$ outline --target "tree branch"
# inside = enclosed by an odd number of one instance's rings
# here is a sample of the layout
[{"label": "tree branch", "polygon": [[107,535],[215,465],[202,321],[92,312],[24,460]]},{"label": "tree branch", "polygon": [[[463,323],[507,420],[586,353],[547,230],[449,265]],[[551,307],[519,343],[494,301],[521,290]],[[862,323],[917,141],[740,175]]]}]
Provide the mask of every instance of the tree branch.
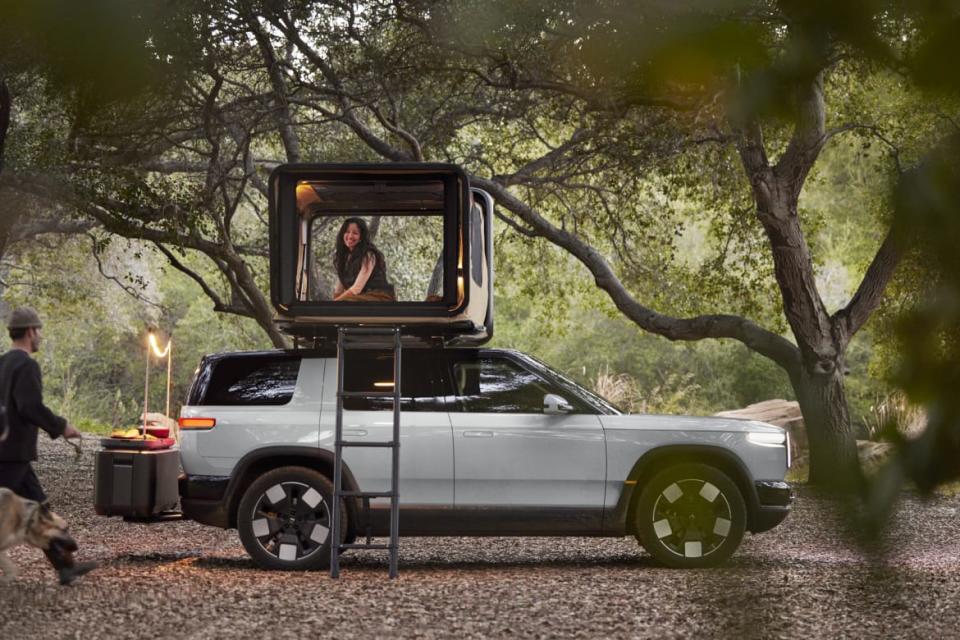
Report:
[{"label": "tree branch", "polygon": [[11,242],[17,242],[43,235],[50,234],[71,235],[85,233],[97,226],[92,220],[63,220],[52,217],[45,217],[41,219],[32,219],[19,225],[11,236]]},{"label": "tree branch", "polygon": [[541,169],[554,163],[568,152],[590,136],[590,132],[586,129],[582,128],[578,128],[573,132],[568,140],[541,156],[529,162],[512,174],[508,176],[497,176],[505,185],[509,186],[523,181],[524,178],[532,175]]},{"label": "tree branch", "polygon": [[411,150],[414,160],[418,162],[424,162],[424,157],[421,145],[419,141],[413,134],[406,130],[394,121],[388,118],[374,104],[368,104],[367,106],[381,124],[390,132],[404,140]]},{"label": "tree branch", "polygon": [[230,305],[225,304],[220,297],[199,274],[185,265],[177,258],[175,254],[161,243],[157,242],[153,242],[160,252],[164,254],[169,262],[174,268],[188,276],[198,284],[206,295],[214,304],[214,311],[229,313],[245,317],[254,317],[248,308],[242,306]]},{"label": "tree branch", "polygon": [[865,130],[871,133],[872,136],[879,140],[890,149],[898,174],[902,174],[903,170],[900,158],[900,149],[888,138],[884,135],[879,126],[854,123],[850,123],[827,130],[823,138],[824,144],[833,137],[847,131],[856,130]]},{"label": "tree branch", "polygon": [[98,243],[97,239],[90,233],[86,233],[92,244],[91,254],[95,261],[99,272],[101,276],[117,285],[126,293],[135,299],[146,303],[162,310],[164,306],[140,294],[135,288],[124,283],[117,277],[107,274],[99,254]]},{"label": "tree branch", "polygon": [[902,256],[897,237],[897,229],[892,225],[874,257],[854,295],[846,306],[834,314],[831,320],[840,333],[844,346],[863,325],[879,305],[887,285],[893,276]]},{"label": "tree branch", "polygon": [[661,314],[639,303],[626,290],[609,265],[597,251],[574,235],[555,227],[530,206],[517,198],[502,183],[471,175],[471,183],[486,190],[503,206],[518,216],[539,235],[572,254],[585,265],[594,277],[597,285],[607,293],[621,312],[644,330],[674,340],[698,340],[706,338],[728,338],[735,339],[781,366],[792,376],[799,372],[800,354],[798,348],[784,338],[759,326],[746,318],[732,315],[705,315],[683,319]]},{"label": "tree branch", "polygon": [[273,93],[279,104],[279,123],[280,134],[286,153],[287,161],[294,163],[301,161],[301,149],[299,139],[293,124],[293,120],[287,96],[286,84],[283,75],[280,62],[277,58],[267,34],[260,23],[258,17],[253,15],[246,15],[245,19],[256,40],[268,72]]},{"label": "tree branch", "polygon": [[795,90],[799,94],[795,106],[795,123],[793,133],[786,149],[774,168],[775,175],[786,179],[795,195],[799,196],[807,175],[814,164],[827,139],[825,128],[825,108],[823,90],[823,70],[806,82],[799,82]]},{"label": "tree branch", "polygon": [[765,147],[762,127],[756,119],[750,118],[743,121],[732,120],[731,124],[735,132],[736,147],[746,174],[750,182],[757,203],[768,203],[771,198],[771,184],[773,176]]},{"label": "tree branch", "polygon": [[[306,57],[308,61],[319,69],[324,78],[330,85],[332,91],[337,97],[342,111],[336,117],[353,130],[358,137],[368,146],[383,157],[393,161],[415,161],[413,154],[395,147],[384,140],[357,117],[355,108],[348,99],[348,92],[344,89],[342,81],[331,65],[312,47],[307,44],[300,35],[299,30],[288,17],[281,19],[269,19],[296,47]],[[314,107],[320,110],[318,105]]]}]

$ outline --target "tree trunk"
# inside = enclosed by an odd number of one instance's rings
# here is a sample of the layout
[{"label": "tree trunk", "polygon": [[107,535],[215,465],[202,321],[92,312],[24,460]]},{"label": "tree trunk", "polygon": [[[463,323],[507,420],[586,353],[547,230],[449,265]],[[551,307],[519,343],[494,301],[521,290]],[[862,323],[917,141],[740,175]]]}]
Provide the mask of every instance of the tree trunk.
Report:
[{"label": "tree trunk", "polygon": [[837,367],[829,373],[811,373],[805,366],[798,378],[792,381],[800,406],[808,436],[810,461],[809,480],[811,484],[830,489],[845,490],[852,487],[858,468],[855,438],[850,420],[842,372]]},{"label": "tree trunk", "polygon": [[[5,164],[6,141],[11,119],[12,109],[12,98],[4,78],[0,78],[0,174],[2,174]],[[12,229],[20,217],[20,213],[13,210],[8,202],[0,199],[0,259],[5,255],[9,244]]]},{"label": "tree trunk", "polygon": [[231,284],[246,298],[245,302],[253,317],[269,336],[274,346],[281,349],[290,348],[291,342],[277,327],[274,321],[274,313],[267,297],[259,287],[246,263],[242,257],[230,251],[225,257],[225,264],[233,272],[226,274],[229,280],[233,276]]},{"label": "tree trunk", "polygon": [[801,355],[801,364],[792,370],[786,367],[798,399],[807,430],[810,448],[810,483],[832,489],[847,490],[854,488],[859,471],[855,444],[844,387],[845,351],[852,333],[845,319],[831,317],[819,293],[811,254],[800,222],[798,204],[805,180],[814,165],[826,139],[823,79],[826,58],[819,72],[799,79],[794,91],[795,101],[794,128],[788,145],[774,166],[770,164],[759,119],[736,111],[731,123],[739,135],[737,144],[742,163],[753,190],[757,216],[770,243],[775,275],[782,297],[783,309]]},{"label": "tree trunk", "polygon": [[4,167],[5,154],[7,134],[11,120],[12,108],[12,98],[5,79],[0,77],[0,172],[2,172]]}]

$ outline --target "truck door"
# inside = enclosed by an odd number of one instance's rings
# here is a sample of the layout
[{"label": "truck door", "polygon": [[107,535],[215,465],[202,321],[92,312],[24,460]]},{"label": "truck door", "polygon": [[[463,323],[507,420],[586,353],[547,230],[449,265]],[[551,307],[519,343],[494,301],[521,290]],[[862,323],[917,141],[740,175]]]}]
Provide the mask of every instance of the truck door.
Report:
[{"label": "truck door", "polygon": [[[459,407],[450,413],[454,436],[455,464],[455,510],[492,507],[521,508],[542,518],[566,518],[565,511],[580,510],[597,515],[602,513],[605,476],[605,450],[603,430],[597,415],[570,395],[507,354],[490,351],[464,349],[454,353],[451,364],[451,376]],[[563,396],[572,404],[570,413],[552,414],[544,412],[544,399],[547,394]]]},{"label": "truck door", "polygon": [[[401,358],[400,499],[401,507],[426,506],[437,508],[453,508],[453,459],[452,430],[446,408],[439,405],[438,370],[436,359],[425,349],[403,348]],[[346,398],[344,406],[343,431],[345,440],[389,441],[392,437],[393,423],[392,400],[387,398]],[[345,391],[392,391],[393,369],[392,353],[352,350],[345,356]],[[390,449],[346,447],[342,457],[363,491],[388,491],[390,486]],[[336,412],[337,367],[335,360],[330,360],[326,371],[324,385],[324,409],[321,414],[320,437],[321,446],[332,449]],[[389,498],[371,500],[373,508],[389,508]]]}]

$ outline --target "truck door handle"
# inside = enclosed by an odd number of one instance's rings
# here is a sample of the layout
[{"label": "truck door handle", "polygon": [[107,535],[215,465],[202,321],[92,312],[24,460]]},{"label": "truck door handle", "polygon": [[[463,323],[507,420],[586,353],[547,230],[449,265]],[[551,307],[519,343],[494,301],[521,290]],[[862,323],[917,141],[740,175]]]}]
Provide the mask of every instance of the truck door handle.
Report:
[{"label": "truck door handle", "polygon": [[364,429],[343,429],[343,436],[361,436],[359,437],[365,436],[369,433]]},{"label": "truck door handle", "polygon": [[494,432],[487,430],[468,430],[463,432],[464,437],[481,438],[485,438],[494,437]]}]

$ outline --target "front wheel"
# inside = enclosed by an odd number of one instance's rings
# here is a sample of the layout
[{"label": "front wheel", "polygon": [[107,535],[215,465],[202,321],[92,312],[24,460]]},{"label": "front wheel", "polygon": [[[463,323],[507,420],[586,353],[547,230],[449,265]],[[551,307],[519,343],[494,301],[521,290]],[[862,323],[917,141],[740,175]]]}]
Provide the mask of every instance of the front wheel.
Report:
[{"label": "front wheel", "polygon": [[660,564],[677,568],[694,568],[715,566],[727,560],[737,549],[745,532],[747,516],[744,500],[735,483],[724,473],[714,467],[703,464],[679,464],[662,470],[645,484],[638,498],[634,515],[634,522],[637,539]]},{"label": "front wheel", "polygon": [[[333,486],[327,478],[315,470],[303,467],[281,467],[267,472],[260,476],[248,487],[239,504],[237,515],[237,525],[240,539],[251,558],[261,567],[266,569],[297,570],[321,569],[329,566],[332,518]],[[346,530],[346,512],[341,504],[342,531]]]}]

